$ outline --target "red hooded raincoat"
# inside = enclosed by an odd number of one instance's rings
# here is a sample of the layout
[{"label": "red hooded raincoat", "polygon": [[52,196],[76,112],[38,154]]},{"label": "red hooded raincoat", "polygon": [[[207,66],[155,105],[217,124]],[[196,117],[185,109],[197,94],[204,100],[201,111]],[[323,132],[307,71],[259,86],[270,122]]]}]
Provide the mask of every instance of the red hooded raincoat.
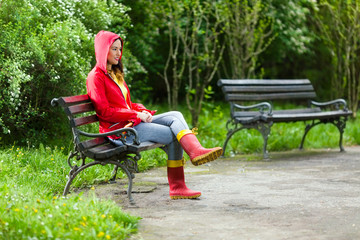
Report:
[{"label": "red hooded raincoat", "polygon": [[[103,133],[115,130],[123,127],[133,121],[133,126],[135,126],[142,121],[137,117],[137,113],[144,110],[149,112],[153,115],[156,111],[151,111],[147,109],[141,104],[131,102],[130,92],[125,82],[124,85],[128,90],[127,97],[127,102],[119,86],[110,76],[107,72],[107,56],[110,48],[114,41],[118,39],[122,40],[117,34],[105,31],[100,31],[95,38],[95,45],[96,65],[88,75],[86,84],[87,86],[87,91],[90,98],[95,107],[96,112],[99,119],[99,132]],[[112,138],[116,138],[114,135]]]}]

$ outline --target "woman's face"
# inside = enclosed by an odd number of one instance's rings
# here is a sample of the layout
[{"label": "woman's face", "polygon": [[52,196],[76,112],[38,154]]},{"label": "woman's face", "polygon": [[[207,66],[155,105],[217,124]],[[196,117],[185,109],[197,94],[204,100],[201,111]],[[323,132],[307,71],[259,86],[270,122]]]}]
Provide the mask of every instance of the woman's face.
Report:
[{"label": "woman's face", "polygon": [[111,65],[115,65],[118,64],[119,61],[122,53],[122,47],[120,39],[117,39],[111,46],[108,53],[107,59],[107,63]]}]

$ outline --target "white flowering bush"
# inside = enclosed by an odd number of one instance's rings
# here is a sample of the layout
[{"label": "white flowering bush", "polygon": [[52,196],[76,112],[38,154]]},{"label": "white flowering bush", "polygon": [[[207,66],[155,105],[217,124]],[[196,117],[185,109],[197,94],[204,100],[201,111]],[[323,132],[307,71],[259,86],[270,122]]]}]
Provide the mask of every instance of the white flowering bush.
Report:
[{"label": "white flowering bush", "polygon": [[[48,139],[60,138],[64,131],[68,129],[60,109],[51,108],[50,102],[52,98],[77,94],[82,94],[86,92],[85,84],[87,75],[95,63],[94,47],[93,42],[94,37],[99,30],[105,30],[114,31],[126,37],[126,29],[131,25],[130,20],[126,13],[127,8],[115,1],[67,0],[7,0],[0,3],[0,137],[0,142],[11,143],[15,141],[19,143],[27,143],[32,145]],[[127,50],[126,54],[133,56]],[[134,63],[134,69],[138,69]]]}]

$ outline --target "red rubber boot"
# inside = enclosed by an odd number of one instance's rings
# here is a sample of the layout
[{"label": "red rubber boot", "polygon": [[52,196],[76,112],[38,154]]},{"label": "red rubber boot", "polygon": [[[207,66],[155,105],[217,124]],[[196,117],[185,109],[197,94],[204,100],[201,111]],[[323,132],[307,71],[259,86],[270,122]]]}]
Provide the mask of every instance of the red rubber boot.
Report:
[{"label": "red rubber boot", "polygon": [[188,188],[187,187],[185,183],[184,169],[183,164],[184,166],[184,159],[180,159],[182,160],[168,160],[168,165],[167,169],[169,186],[170,187],[169,194],[171,199],[192,199],[197,198],[201,196],[201,192],[194,191]]},{"label": "red rubber boot", "polygon": [[195,135],[191,130],[183,130],[178,133],[177,138],[185,152],[189,155],[190,158],[192,163],[196,166],[215,160],[222,155],[223,151],[221,147],[217,147],[209,149],[202,147],[202,146]]}]

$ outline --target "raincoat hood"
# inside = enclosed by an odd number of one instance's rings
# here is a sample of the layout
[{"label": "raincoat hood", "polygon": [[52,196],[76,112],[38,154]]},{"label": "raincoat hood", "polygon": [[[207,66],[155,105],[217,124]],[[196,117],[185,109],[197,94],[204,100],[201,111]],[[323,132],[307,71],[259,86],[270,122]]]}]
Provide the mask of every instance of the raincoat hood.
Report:
[{"label": "raincoat hood", "polygon": [[[107,31],[105,31],[101,30],[95,37],[95,44],[94,42],[96,61],[96,66],[100,68],[103,72],[107,73],[107,58],[109,50],[111,46],[114,42],[115,40],[120,39],[123,47],[123,41],[120,36],[114,33]],[[122,55],[122,47],[121,51],[121,55],[119,61],[119,65]]]}]

